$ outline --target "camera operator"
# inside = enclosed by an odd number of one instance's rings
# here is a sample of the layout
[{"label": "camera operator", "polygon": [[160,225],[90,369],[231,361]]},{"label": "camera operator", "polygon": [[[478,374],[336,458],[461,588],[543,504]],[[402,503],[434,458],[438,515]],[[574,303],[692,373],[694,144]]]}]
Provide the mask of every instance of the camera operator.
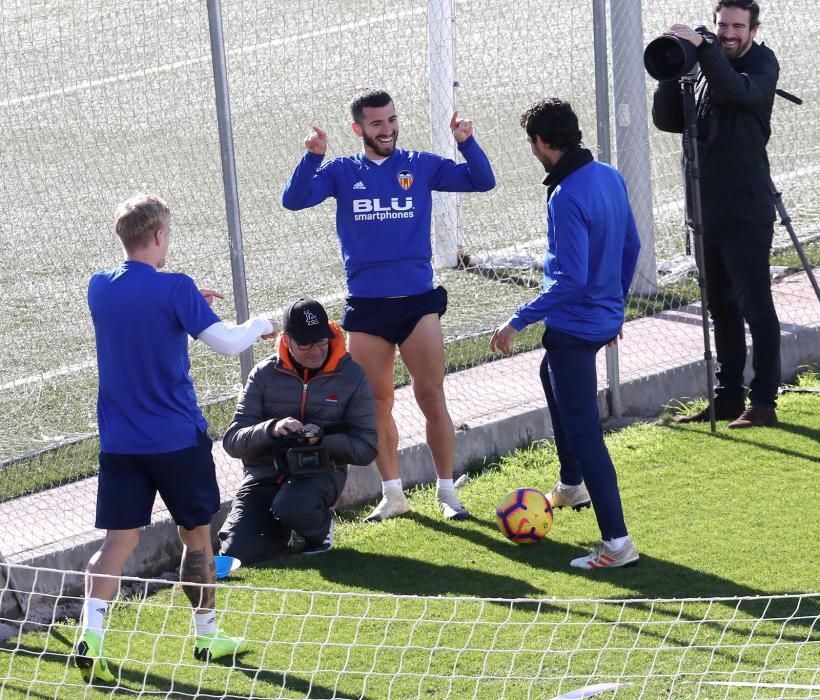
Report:
[{"label": "camera operator", "polygon": [[366,376],[346,351],[344,336],[336,323],[330,323],[323,307],[316,300],[299,299],[285,310],[278,354],[261,362],[252,370],[223,441],[225,452],[244,461],[245,477],[235,497],[228,517],[220,532],[221,552],[249,563],[269,558],[286,544],[291,529],[305,540],[304,553],[322,553],[332,548],[334,518],[330,509],[345,485],[347,464],[368,465],[377,454],[374,401]]},{"label": "camera operator", "polygon": [[[713,321],[717,364],[714,408],[717,420],[730,420],[729,429],[771,425],[776,422],[775,402],[780,379],[780,329],[771,294],[769,260],[775,216],[775,204],[766,149],[779,68],[775,55],[767,46],[753,42],[760,24],[758,3],[747,0],[720,0],[713,11],[715,34],[674,23],[665,33],[695,45],[699,67],[695,88],[708,309]],[[653,100],[653,122],[662,131],[684,133],[684,119],[680,86],[677,81],[659,82]],[[743,382],[746,353],[744,320],[748,323],[752,339],[754,376],[749,388],[750,405],[746,409]],[[675,419],[681,423],[709,421],[708,409]]]}]

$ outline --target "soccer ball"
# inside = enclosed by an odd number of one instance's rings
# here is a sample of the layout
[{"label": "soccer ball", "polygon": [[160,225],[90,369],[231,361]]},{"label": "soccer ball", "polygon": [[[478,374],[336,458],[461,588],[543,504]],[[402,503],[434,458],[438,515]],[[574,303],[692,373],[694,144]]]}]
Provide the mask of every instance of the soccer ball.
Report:
[{"label": "soccer ball", "polygon": [[541,492],[533,488],[518,488],[507,494],[497,506],[496,513],[499,529],[508,539],[521,544],[538,542],[546,536],[551,528],[553,521],[552,509],[546,496]]}]

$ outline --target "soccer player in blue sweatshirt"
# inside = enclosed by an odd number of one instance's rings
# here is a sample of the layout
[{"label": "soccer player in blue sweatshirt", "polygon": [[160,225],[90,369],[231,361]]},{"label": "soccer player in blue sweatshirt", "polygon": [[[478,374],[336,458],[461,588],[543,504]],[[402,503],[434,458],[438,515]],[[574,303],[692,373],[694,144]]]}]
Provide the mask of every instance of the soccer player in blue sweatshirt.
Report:
[{"label": "soccer player in blue sweatshirt", "polygon": [[597,402],[596,354],[601,347],[618,341],[624,320],[624,301],[635,271],[640,244],[624,181],[616,169],[594,160],[590,151],[582,147],[578,120],[569,103],[551,97],[535,103],[521,118],[533,153],[547,171],[547,243],[542,294],[518,308],[505,325],[495,330],[489,347],[509,353],[514,337],[528,325],[542,320],[545,326],[542,343],[546,351],[541,366],[540,375],[549,409],[560,466],[560,480],[548,496],[554,509],[567,506],[577,510],[592,503],[603,539],[590,554],[570,561],[572,567],[591,569],[636,565],[640,556],[626,530],[615,469],[603,439]]},{"label": "soccer player in blue sweatshirt", "polygon": [[392,416],[394,397],[393,370],[396,346],[412,378],[414,394],[426,421],[426,434],[437,475],[437,499],[444,518],[463,519],[470,517],[454,491],[455,435],[442,388],[445,373],[443,339],[440,317],[446,310],[447,291],[433,284],[431,233],[432,192],[478,192],[491,190],[496,184],[488,158],[474,138],[472,122],[453,115],[450,126],[465,163],[461,164],[428,152],[406,151],[396,146],[399,129],[398,117],[391,96],[380,89],[359,94],[351,103],[352,130],[363,142],[363,153],[335,159],[322,165],[328,141],[325,131],[314,125],[305,141],[306,151],[282,193],[282,205],[291,210],[306,209],[334,196],[337,203],[336,226],[349,289],[342,325],[349,335],[349,352],[366,373],[375,397],[379,453],[376,460],[382,480],[383,498],[366,520],[379,521],[407,512],[410,508],[403,493],[398,456],[398,432]]},{"label": "soccer player in blue sweatshirt", "polygon": [[140,540],[140,528],[149,524],[156,493],[160,494],[177,526],[184,548],[179,572],[183,590],[191,602],[196,636],[193,654],[202,661],[237,654],[245,648],[242,640],[228,637],[216,627],[213,551],[210,524],[221,503],[206,421],[199,408],[190,374],[189,337],[197,338],[222,354],[238,354],[260,338],[271,338],[280,330],[278,322],[255,318],[237,326],[226,326],[211,308],[212,300],[223,296],[212,290],[198,289],[191,278],[181,273],[162,273],[170,243],[171,210],[155,195],[137,194],[117,206],[114,226],[127,257],[117,268],[93,274],[88,287],[88,303],[95,330],[99,383],[97,408],[100,440],[96,527],[106,530],[104,542],[90,560],[80,634],[73,658],[86,681],[115,681],[104,653],[105,613],[118,588],[118,578]]}]

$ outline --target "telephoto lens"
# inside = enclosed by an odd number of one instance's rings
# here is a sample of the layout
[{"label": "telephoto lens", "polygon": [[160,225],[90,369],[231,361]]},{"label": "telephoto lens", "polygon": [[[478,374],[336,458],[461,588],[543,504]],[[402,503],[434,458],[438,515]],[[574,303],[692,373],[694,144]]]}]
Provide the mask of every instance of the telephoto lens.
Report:
[{"label": "telephoto lens", "polygon": [[646,47],[644,54],[644,64],[647,71],[652,78],[659,81],[670,81],[677,80],[686,75],[693,69],[697,62],[697,50],[693,44],[688,41],[669,35],[663,35],[651,41]]}]

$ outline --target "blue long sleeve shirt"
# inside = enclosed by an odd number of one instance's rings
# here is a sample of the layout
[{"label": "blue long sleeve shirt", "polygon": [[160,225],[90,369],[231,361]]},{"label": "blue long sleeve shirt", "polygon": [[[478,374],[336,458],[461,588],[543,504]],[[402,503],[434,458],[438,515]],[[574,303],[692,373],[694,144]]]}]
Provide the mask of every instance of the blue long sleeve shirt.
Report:
[{"label": "blue long sleeve shirt", "polygon": [[519,307],[508,323],[518,331],[537,321],[567,333],[592,341],[606,341],[616,336],[624,322],[624,301],[634,274],[640,248],[640,241],[623,178],[617,170],[603,163],[593,161],[568,174],[554,190],[547,203],[547,241],[542,292],[537,298]]},{"label": "blue long sleeve shirt", "polygon": [[457,145],[466,162],[460,164],[432,153],[397,149],[380,164],[369,160],[363,153],[334,159],[322,166],[323,156],[306,151],[285,187],[281,199],[284,207],[291,210],[305,209],[319,204],[330,196],[337,200],[336,226],[350,296],[374,298],[420,294],[433,289],[431,232],[432,192],[479,192],[493,189],[495,180],[488,158],[475,139],[471,137]]}]

